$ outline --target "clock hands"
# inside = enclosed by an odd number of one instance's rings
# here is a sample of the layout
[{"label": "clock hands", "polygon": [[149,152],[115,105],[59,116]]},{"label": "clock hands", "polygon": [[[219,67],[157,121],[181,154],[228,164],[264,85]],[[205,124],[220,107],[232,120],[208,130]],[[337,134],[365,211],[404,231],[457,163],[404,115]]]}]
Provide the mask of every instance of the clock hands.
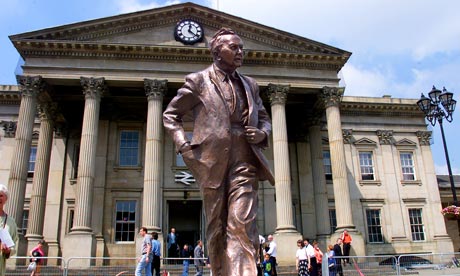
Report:
[{"label": "clock hands", "polygon": [[188,30],[188,32],[194,36],[196,36],[196,34],[193,30],[192,25],[189,25]]}]

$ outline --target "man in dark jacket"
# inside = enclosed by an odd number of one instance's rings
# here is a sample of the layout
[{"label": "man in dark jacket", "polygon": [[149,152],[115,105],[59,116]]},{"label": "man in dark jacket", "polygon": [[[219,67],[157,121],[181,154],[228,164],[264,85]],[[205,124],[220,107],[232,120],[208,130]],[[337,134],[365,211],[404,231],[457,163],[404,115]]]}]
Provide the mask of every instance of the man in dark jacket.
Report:
[{"label": "man in dark jacket", "polygon": [[342,256],[343,256],[341,247],[342,241],[340,238],[338,238],[336,243],[333,248],[334,253],[336,258],[336,266],[335,264],[336,271],[338,275],[343,276],[343,271],[341,263],[342,263]]}]

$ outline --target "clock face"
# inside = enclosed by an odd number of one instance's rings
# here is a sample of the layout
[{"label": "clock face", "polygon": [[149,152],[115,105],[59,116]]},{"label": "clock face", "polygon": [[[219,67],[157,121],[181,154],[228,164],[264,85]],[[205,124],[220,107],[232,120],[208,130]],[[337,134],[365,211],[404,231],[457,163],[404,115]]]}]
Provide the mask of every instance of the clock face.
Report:
[{"label": "clock face", "polygon": [[175,39],[185,44],[191,45],[195,43],[200,42],[203,38],[203,30],[200,24],[192,20],[189,19],[183,20],[178,23],[175,29]]}]

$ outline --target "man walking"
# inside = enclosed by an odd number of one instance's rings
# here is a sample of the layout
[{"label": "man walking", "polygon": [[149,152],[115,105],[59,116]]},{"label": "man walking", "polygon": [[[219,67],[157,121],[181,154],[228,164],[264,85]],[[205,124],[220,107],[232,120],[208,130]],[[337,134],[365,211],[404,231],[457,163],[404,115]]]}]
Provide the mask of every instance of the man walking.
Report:
[{"label": "man walking", "polygon": [[151,246],[151,237],[147,232],[147,228],[145,227],[141,227],[139,234],[143,237],[141,253],[141,256],[137,259],[138,261],[136,268],[135,275],[138,276],[142,276],[142,271],[145,270],[145,276],[152,276],[151,265],[152,260],[151,251],[152,247]]},{"label": "man walking", "polygon": [[195,275],[196,276],[202,276],[203,274],[203,268],[205,264],[204,261],[204,254],[202,248],[202,241],[200,240],[198,240],[197,245],[194,250],[194,264],[196,268],[197,272]]},{"label": "man walking", "polygon": [[[156,276],[160,276],[160,268],[161,248],[161,244],[158,240],[158,233],[154,232],[152,234],[153,239],[152,240],[152,253],[153,257],[152,266],[152,275]],[[155,275],[154,273],[155,270]]]}]

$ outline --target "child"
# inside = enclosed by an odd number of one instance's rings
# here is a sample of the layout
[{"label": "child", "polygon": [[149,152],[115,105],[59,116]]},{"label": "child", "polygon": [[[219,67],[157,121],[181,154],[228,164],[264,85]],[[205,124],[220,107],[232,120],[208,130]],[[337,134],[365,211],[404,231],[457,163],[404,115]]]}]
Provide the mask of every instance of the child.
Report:
[{"label": "child", "polygon": [[263,266],[263,270],[264,276],[271,276],[273,273],[272,264],[269,259],[270,259],[270,255],[269,254],[265,254],[264,256],[264,260],[262,264]]}]

